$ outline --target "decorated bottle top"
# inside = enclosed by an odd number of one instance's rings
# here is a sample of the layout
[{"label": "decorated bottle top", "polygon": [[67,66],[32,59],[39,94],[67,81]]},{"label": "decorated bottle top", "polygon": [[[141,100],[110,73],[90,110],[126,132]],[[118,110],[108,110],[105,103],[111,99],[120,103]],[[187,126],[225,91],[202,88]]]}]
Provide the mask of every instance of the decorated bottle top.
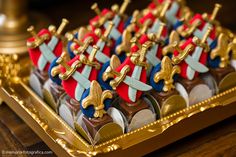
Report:
[{"label": "decorated bottle top", "polygon": [[150,78],[150,83],[151,85],[156,91],[161,92],[168,92],[175,88],[174,84],[176,79],[177,79],[177,74],[180,74],[181,70],[179,66],[177,65],[173,65],[172,61],[171,60],[168,56],[164,56],[160,64],[159,64],[155,67],[154,68],[151,73]]},{"label": "decorated bottle top", "polygon": [[130,0],[124,0],[121,6],[120,7],[116,4],[111,7],[111,10],[107,9],[100,10],[97,3],[94,3],[91,7],[91,8],[97,15],[89,21],[91,27],[94,32],[96,29],[97,28],[101,28],[102,30],[108,27],[108,26],[107,22],[111,20],[112,21],[115,23],[115,26],[111,35],[114,40],[117,40],[123,31],[124,30],[125,20],[124,22],[125,11],[127,7],[130,2]]},{"label": "decorated bottle top", "polygon": [[65,53],[63,53],[61,57],[57,60],[57,63],[61,65],[60,73],[59,76],[62,81],[62,85],[65,90],[65,91],[70,97],[76,99],[74,100],[80,101],[83,93],[84,93],[84,91],[90,87],[91,83],[92,80],[96,80],[97,79],[98,71],[99,70],[101,66],[100,65],[96,60],[95,62],[95,57],[99,49],[95,44],[92,49],[91,53],[88,57],[83,54],[78,55],[68,62],[65,59]]},{"label": "decorated bottle top", "polygon": [[178,64],[181,68],[181,74],[180,72],[181,77],[186,78],[184,79],[192,80],[196,77],[197,77],[199,73],[204,73],[208,71],[209,70],[206,66],[207,59],[208,53],[210,49],[208,44],[207,43],[207,39],[211,32],[212,28],[208,27],[207,31],[204,35],[203,39],[201,41],[200,39],[196,37],[190,38],[185,41],[179,45],[177,44],[173,44],[174,49],[174,56],[172,59],[174,64]]},{"label": "decorated bottle top", "polygon": [[113,96],[111,91],[109,90],[107,90],[103,91],[98,82],[94,80],[93,80],[89,89],[86,90],[83,95],[81,101],[81,109],[83,114],[90,118],[102,118],[108,109],[111,105],[111,100]]},{"label": "decorated bottle top", "polygon": [[30,57],[33,63],[39,70],[47,72],[49,68],[51,62],[61,55],[63,49],[63,45],[60,36],[68,22],[66,19],[62,19],[62,22],[56,31],[56,27],[51,25],[48,29],[43,29],[37,34],[35,31],[33,26],[32,26],[27,29],[31,34],[33,37],[28,39],[27,41],[27,45]]},{"label": "decorated bottle top", "polygon": [[122,99],[129,103],[135,103],[141,96],[143,92],[144,91],[148,91],[152,89],[152,87],[146,84],[147,78],[146,70],[148,65],[146,62],[146,57],[145,57],[148,50],[152,45],[152,42],[148,41],[141,45],[141,49],[137,49],[137,50],[132,52],[125,60],[121,65],[119,58],[117,56],[113,55],[110,62],[110,65],[106,70],[103,75],[103,80],[105,81],[108,79],[114,79],[110,81],[111,88],[112,87]]},{"label": "decorated bottle top", "polygon": [[90,33],[83,32],[84,30],[82,27],[80,31],[79,32],[79,36],[78,36],[80,39],[75,38],[72,34],[67,34],[66,36],[69,41],[72,41],[72,44],[70,46],[71,50],[75,53],[73,54],[79,55],[83,52],[86,56],[87,55],[91,54],[92,50],[92,45],[95,45],[100,48],[99,49],[95,58],[98,62],[102,64],[105,63],[110,60],[111,51],[112,47],[113,47],[110,38],[109,40],[109,36],[114,26],[114,24],[113,22],[109,22],[109,27],[102,33],[98,28],[94,33],[88,32]]},{"label": "decorated bottle top", "polygon": [[213,28],[212,29],[211,34],[210,34],[208,39],[207,40],[208,45],[211,45],[216,38],[217,37],[216,32],[216,25],[218,24],[216,20],[215,19],[221,7],[221,5],[219,4],[215,4],[215,6],[211,15],[205,13],[201,15],[202,14],[195,14],[193,18],[188,21],[178,28],[177,31],[181,36],[185,38],[193,36],[195,36],[201,39],[203,39],[204,35],[206,32],[209,26]]}]

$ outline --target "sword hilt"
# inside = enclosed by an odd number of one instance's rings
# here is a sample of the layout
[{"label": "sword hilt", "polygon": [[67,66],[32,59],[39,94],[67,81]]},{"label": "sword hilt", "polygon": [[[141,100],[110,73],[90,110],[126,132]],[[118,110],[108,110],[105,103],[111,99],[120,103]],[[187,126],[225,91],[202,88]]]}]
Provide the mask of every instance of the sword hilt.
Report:
[{"label": "sword hilt", "polygon": [[89,38],[86,38],[82,46],[80,48],[79,46],[78,53],[80,54],[85,52],[90,45],[92,42],[93,44],[93,38],[91,37],[87,37]]},{"label": "sword hilt", "polygon": [[80,46],[83,46],[84,44],[84,43],[77,39],[76,39],[72,33],[66,33],[65,37],[66,37],[68,41],[70,41],[74,42]]},{"label": "sword hilt", "polygon": [[130,67],[127,65],[126,65],[121,69],[120,73],[115,71],[111,69],[111,73],[115,74],[115,76],[117,76],[114,80],[110,81],[110,84],[114,91],[115,89],[116,91],[117,85],[118,87],[120,83],[123,82],[127,74],[130,70]]},{"label": "sword hilt", "polygon": [[161,22],[160,25],[160,26],[157,32],[156,37],[158,39],[160,39],[165,26],[165,24]]},{"label": "sword hilt", "polygon": [[72,68],[67,64],[67,59],[66,61],[67,56],[66,52],[63,52],[59,58],[57,59],[56,63],[61,65],[62,66],[68,71]]},{"label": "sword hilt", "polygon": [[79,40],[75,38],[73,34],[68,32],[67,34],[66,32],[65,38],[66,36],[67,40],[73,42],[73,43],[70,47],[71,50],[76,54],[81,54],[81,51],[78,51],[75,47],[76,44],[80,46],[81,47],[83,47],[85,44]]},{"label": "sword hilt", "polygon": [[135,10],[132,15],[131,23],[137,23],[139,14],[140,13],[139,10]]},{"label": "sword hilt", "polygon": [[53,67],[51,71],[51,73],[52,77],[56,77],[55,76],[60,74],[61,72],[60,66],[59,65],[54,67]]},{"label": "sword hilt", "polygon": [[100,69],[101,66],[98,62],[94,61],[97,51],[98,53],[99,47],[95,45],[94,45],[92,50],[88,58],[84,55],[80,55],[80,61],[84,64],[94,67],[97,69]]},{"label": "sword hilt", "polygon": [[94,3],[91,7],[92,10],[100,17],[101,17],[101,10],[99,8],[97,3]]},{"label": "sword hilt", "polygon": [[136,53],[131,54],[131,57],[130,58],[132,62],[136,65],[140,66],[145,67],[146,70],[148,68],[148,64],[145,62],[146,54],[150,47],[153,45],[151,41],[146,41],[141,47],[141,49]]},{"label": "sword hilt", "polygon": [[93,61],[95,58],[96,54],[100,48],[98,46],[95,45],[94,44],[93,49],[90,55],[89,56],[88,60],[91,62],[93,62]]},{"label": "sword hilt", "polygon": [[148,36],[149,40],[154,41],[154,42],[159,44],[164,45],[164,42],[161,38],[162,33],[164,29],[165,24],[161,22],[160,26],[156,33],[157,34],[152,33],[148,34]]},{"label": "sword hilt", "polygon": [[112,5],[111,9],[115,14],[119,14],[119,5],[117,4],[113,4],[115,5]]},{"label": "sword hilt", "polygon": [[160,19],[163,19],[164,18],[167,11],[171,3],[171,2],[172,1],[168,0],[165,2],[160,14]]},{"label": "sword hilt", "polygon": [[66,25],[70,24],[69,23],[69,21],[67,19],[63,18],[61,23],[57,30],[55,35],[58,36],[60,36],[64,29],[65,29]]},{"label": "sword hilt", "polygon": [[78,60],[74,62],[70,67],[67,63],[66,57],[67,59],[67,53],[65,52],[63,52],[61,56],[58,58],[56,62],[66,69],[66,70],[63,74],[61,73],[59,74],[59,78],[62,80],[66,80],[75,72],[77,68],[82,66],[82,63],[79,61]]},{"label": "sword hilt", "polygon": [[139,50],[142,46],[139,42],[137,37],[136,36],[132,38],[131,37],[130,44],[131,42],[131,47],[135,46],[134,45],[138,46]]},{"label": "sword hilt", "polygon": [[183,49],[185,50],[183,50],[179,47],[177,43],[174,45],[176,50],[179,52],[178,56],[172,58],[172,63],[175,65],[179,64],[179,63],[185,59],[189,54],[191,52],[194,50],[194,46],[191,44],[190,44]]},{"label": "sword hilt", "polygon": [[149,48],[152,46],[152,42],[148,41],[146,41],[142,46],[141,51],[139,53],[140,55],[139,62],[143,62],[144,61],[146,57],[145,58],[147,51],[148,53]]},{"label": "sword hilt", "polygon": [[188,28],[185,30],[183,30],[183,26],[179,27],[177,30],[180,35],[184,37],[188,37],[193,34],[193,32],[198,28],[196,27],[200,26],[201,22],[200,20],[195,20],[197,21],[194,21],[192,25],[188,25]]},{"label": "sword hilt", "polygon": [[35,39],[33,43],[35,44],[32,45],[27,43],[27,46],[32,47],[37,47],[41,45],[44,41],[45,39],[42,38],[38,36],[35,30],[34,26],[30,26],[27,30]]},{"label": "sword hilt", "polygon": [[124,0],[121,6],[119,11],[119,15],[123,15],[126,10],[128,6],[131,1],[129,0]]},{"label": "sword hilt", "polygon": [[207,30],[203,37],[201,41],[201,44],[204,44],[207,40],[210,35],[211,31],[212,31],[212,27],[210,25],[207,29]]},{"label": "sword hilt", "polygon": [[216,3],[212,13],[209,20],[212,22],[213,21],[214,21],[219,11],[222,6],[223,5],[221,5],[217,3]]},{"label": "sword hilt", "polygon": [[141,35],[146,33],[147,31],[147,30],[151,24],[153,22],[149,19],[145,21],[140,32],[138,36],[142,36]]},{"label": "sword hilt", "polygon": [[104,41],[108,41],[109,36],[114,26],[114,23],[111,21],[110,21],[108,26],[103,35],[102,38]]}]

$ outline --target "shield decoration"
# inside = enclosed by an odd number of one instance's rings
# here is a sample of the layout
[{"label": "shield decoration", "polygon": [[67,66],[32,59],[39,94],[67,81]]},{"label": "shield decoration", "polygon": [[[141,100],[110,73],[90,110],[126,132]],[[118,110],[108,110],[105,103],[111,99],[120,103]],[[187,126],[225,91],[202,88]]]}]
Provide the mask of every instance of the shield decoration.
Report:
[{"label": "shield decoration", "polygon": [[[133,103],[130,99],[128,95],[128,92],[129,86],[123,82],[122,82],[116,87],[116,91],[120,97],[124,100],[129,103]],[[128,65],[130,67],[130,71],[126,74],[131,77],[133,72],[136,65],[131,61],[130,57],[127,57],[123,63],[118,67],[117,66],[116,71],[120,72],[124,66]],[[140,79],[139,81],[144,82],[142,83],[146,83],[147,79],[147,76],[145,68],[142,68]],[[136,100],[138,100],[140,98],[143,92],[138,90],[137,89]]]},{"label": "shield decoration", "polygon": [[[62,85],[65,90],[65,91],[71,98],[76,99],[75,96],[76,88],[77,84],[82,84],[85,82],[79,82],[73,78],[73,73],[72,76],[71,76],[67,79],[66,80],[62,80]],[[96,80],[97,79],[98,71],[94,68],[92,68],[91,72],[88,78],[87,79],[91,82],[92,80]],[[71,59],[68,63],[69,67],[70,66],[75,62],[79,60],[79,56],[74,57],[72,60]],[[82,66],[76,69],[76,73],[77,72],[81,74],[85,66],[86,65],[82,65]],[[61,67],[62,74],[63,73],[65,73],[66,69],[63,67]],[[85,88],[84,91],[86,90]]]},{"label": "shield decoration", "polygon": [[[181,69],[181,71],[180,76],[186,79],[188,79],[187,76],[187,69],[189,65],[187,64],[185,60],[182,60],[179,64],[179,65]],[[180,47],[183,51],[189,44],[192,44],[195,48],[195,50],[197,46],[196,45],[193,41],[192,38],[190,38],[184,42]],[[202,52],[200,57],[199,62],[200,63],[204,65],[206,65],[207,59],[207,54],[206,52]],[[176,49],[174,52],[174,56],[178,56],[179,54],[179,53]],[[199,74],[200,73],[196,72],[195,71],[194,78],[198,76]],[[187,55],[190,55],[191,56],[194,51],[194,50]]]},{"label": "shield decoration", "polygon": [[[28,48],[29,55],[34,65],[34,66],[38,67],[38,63],[39,59],[42,54],[42,53],[39,48],[40,47],[35,47],[37,48]],[[48,36],[48,39],[43,42],[47,45],[51,39],[52,38],[52,34],[46,29],[42,29],[38,34],[39,37],[45,38],[45,36]],[[61,55],[63,48],[63,44],[61,40],[59,40],[57,44],[54,49],[53,51],[52,49],[53,54],[57,57],[59,57]],[[50,62],[48,60],[48,63],[46,65],[43,70],[45,71],[49,71],[48,70],[50,66]],[[28,43],[31,43],[35,41],[35,39],[36,38],[32,37],[27,40]]]}]

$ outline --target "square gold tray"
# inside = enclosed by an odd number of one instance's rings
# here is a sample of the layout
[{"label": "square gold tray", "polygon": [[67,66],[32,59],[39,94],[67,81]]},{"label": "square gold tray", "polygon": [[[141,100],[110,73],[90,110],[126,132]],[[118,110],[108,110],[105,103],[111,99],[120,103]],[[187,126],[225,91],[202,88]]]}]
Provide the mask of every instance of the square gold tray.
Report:
[{"label": "square gold tray", "polygon": [[[176,113],[156,121],[143,127],[98,145],[93,146],[88,143],[72,129],[43,101],[32,91],[22,77],[16,77],[14,71],[14,72],[0,77],[0,98],[7,103],[9,107],[21,117],[42,140],[59,156],[71,157],[80,156],[123,156],[141,156],[165,146],[191,134],[236,114],[236,86],[230,89],[198,104],[191,106]],[[24,61],[23,67],[31,67]],[[0,67],[0,70],[4,72],[3,67]],[[21,60],[15,64],[20,64]]]}]

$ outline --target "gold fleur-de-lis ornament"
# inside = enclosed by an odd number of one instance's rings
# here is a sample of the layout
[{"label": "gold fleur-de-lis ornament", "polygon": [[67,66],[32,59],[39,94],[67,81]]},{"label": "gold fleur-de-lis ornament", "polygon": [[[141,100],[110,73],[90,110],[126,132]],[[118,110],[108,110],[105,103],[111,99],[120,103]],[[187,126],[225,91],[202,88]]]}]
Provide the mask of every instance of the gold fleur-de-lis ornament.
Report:
[{"label": "gold fleur-de-lis ornament", "polygon": [[181,71],[180,72],[180,67],[176,65],[173,66],[172,63],[171,59],[168,57],[166,56],[162,59],[161,64],[161,70],[154,75],[154,79],[153,77],[155,83],[157,83],[162,80],[164,80],[164,84],[163,91],[166,92],[170,91],[175,88],[174,83],[174,76],[175,74],[179,74]]},{"label": "gold fleur-de-lis ornament", "polygon": [[102,91],[102,89],[98,82],[94,80],[94,81],[91,82],[91,85],[89,94],[86,98],[82,100],[82,107],[86,109],[89,106],[93,106],[95,111],[93,116],[96,118],[102,118],[105,113],[106,115],[106,111],[104,110],[105,104],[104,106],[104,101],[107,99],[112,99],[113,96],[111,91],[109,90]]},{"label": "gold fleur-de-lis ornament", "polygon": [[219,66],[220,68],[224,68],[228,66],[230,63],[230,52],[233,52],[233,54],[235,53],[236,43],[235,44],[235,39],[231,42],[229,38],[226,34],[222,33],[221,33],[218,38],[218,44],[216,48],[212,50],[211,55],[210,53],[210,58],[213,59],[217,58],[215,57],[220,57],[220,62]]}]

